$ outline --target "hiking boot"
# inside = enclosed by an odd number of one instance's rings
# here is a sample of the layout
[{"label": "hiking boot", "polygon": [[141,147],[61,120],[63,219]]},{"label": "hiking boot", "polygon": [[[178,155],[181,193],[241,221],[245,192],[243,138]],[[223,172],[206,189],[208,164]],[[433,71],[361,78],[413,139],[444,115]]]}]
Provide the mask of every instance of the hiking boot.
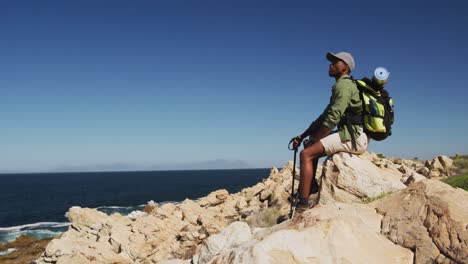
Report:
[{"label": "hiking boot", "polygon": [[319,186],[317,184],[313,184],[311,187],[310,193],[311,195],[315,194],[319,192]]},{"label": "hiking boot", "polygon": [[298,203],[296,206],[295,211],[296,215],[300,215],[301,214],[309,209],[310,209],[310,207],[308,203],[304,204],[302,203]]}]

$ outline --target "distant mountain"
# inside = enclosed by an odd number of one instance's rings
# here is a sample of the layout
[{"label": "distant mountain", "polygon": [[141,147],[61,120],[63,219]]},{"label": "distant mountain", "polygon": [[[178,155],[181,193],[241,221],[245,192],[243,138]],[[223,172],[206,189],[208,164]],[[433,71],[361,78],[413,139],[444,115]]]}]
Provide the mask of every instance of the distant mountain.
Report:
[{"label": "distant mountain", "polygon": [[215,160],[211,160],[198,162],[184,163],[174,163],[160,164],[145,166],[128,163],[100,164],[84,166],[63,166],[53,169],[52,172],[84,172],[107,171],[135,171],[158,170],[200,170],[223,169],[247,169],[252,167],[244,161],[236,160],[232,161],[221,159],[217,159]]},{"label": "distant mountain", "polygon": [[217,159],[215,160],[211,160],[199,162],[187,163],[183,163],[165,164],[150,166],[149,169],[152,170],[189,170],[212,169],[242,169],[251,168],[251,166],[245,162],[238,160],[231,161],[222,159]]}]

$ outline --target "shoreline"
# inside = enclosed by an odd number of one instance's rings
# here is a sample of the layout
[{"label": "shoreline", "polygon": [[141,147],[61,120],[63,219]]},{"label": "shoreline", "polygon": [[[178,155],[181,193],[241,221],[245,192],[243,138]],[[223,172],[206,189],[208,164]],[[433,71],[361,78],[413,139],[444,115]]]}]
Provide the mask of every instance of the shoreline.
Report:
[{"label": "shoreline", "polygon": [[15,241],[4,243],[0,243],[0,252],[12,251],[4,255],[0,255],[0,262],[4,264],[19,264],[30,263],[36,260],[45,250],[50,241],[60,236],[42,239],[38,239],[24,235],[20,235],[22,236],[17,237]]}]

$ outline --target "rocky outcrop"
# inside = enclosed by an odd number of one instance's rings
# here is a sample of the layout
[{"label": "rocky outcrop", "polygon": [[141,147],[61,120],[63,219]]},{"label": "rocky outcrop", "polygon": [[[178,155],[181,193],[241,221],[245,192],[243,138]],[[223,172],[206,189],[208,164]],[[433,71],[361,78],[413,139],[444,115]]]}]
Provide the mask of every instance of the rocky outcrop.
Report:
[{"label": "rocky outcrop", "polygon": [[402,174],[394,168],[385,167],[380,168],[372,162],[373,156],[359,156],[346,153],[340,153],[330,157],[325,161],[322,172],[317,179],[321,184],[320,193],[320,202],[325,203],[329,201],[354,202],[359,202],[365,199],[375,197],[382,193],[396,192],[407,187],[401,182]]},{"label": "rocky outcrop", "polygon": [[386,235],[391,241],[415,252],[415,263],[468,263],[468,193],[461,189],[455,189],[444,183],[434,180],[425,180],[412,185],[407,189],[375,203],[375,209],[384,216],[382,223],[382,234]]},{"label": "rocky outcrop", "polygon": [[429,169],[428,175],[426,175],[427,177],[432,178],[442,177],[446,177],[451,175],[451,169],[453,165],[453,162],[449,157],[445,156],[438,156],[433,159],[434,160],[426,161],[425,163],[425,167]]},{"label": "rocky outcrop", "polygon": [[225,190],[217,190],[196,201],[186,200],[178,204],[168,203],[160,205],[151,201],[144,207],[143,212],[132,212],[128,217],[117,214],[107,215],[94,209],[73,207],[69,210],[68,215],[71,224],[70,229],[59,238],[52,241],[37,262],[42,263],[86,263],[93,261],[100,263],[157,263],[170,259],[177,259],[182,260],[190,258],[199,251],[203,241],[207,238],[222,231],[224,227],[233,222],[246,219],[267,209],[273,207],[286,214],[289,209],[288,197],[290,192],[292,163],[287,163],[280,172],[277,168],[272,169],[269,177],[261,182],[238,193],[230,194]]},{"label": "rocky outcrop", "polygon": [[[363,263],[413,263],[413,258],[421,262],[434,260],[444,264],[453,261],[466,261],[466,241],[463,234],[466,230],[466,215],[452,212],[459,209],[468,212],[467,208],[451,205],[451,199],[466,200],[462,193],[455,197],[447,194],[446,185],[439,190],[427,186],[430,173],[441,169],[429,162],[379,158],[370,152],[357,156],[342,153],[331,156],[317,169],[317,178],[320,185],[319,204],[291,221],[276,225],[276,217],[288,214],[290,206],[289,200],[293,165],[290,161],[280,170],[273,168],[268,178],[237,193],[229,194],[227,190],[217,190],[197,200],[186,200],[180,203],[158,204],[150,200],[142,212],[134,212],[128,216],[114,214],[109,216],[94,209],[75,207],[71,208],[68,214],[71,226],[60,238],[52,241],[37,262],[42,263],[269,263],[314,263],[318,262]],[[419,192],[424,199],[414,203],[427,209],[418,211],[416,205],[403,211],[404,206],[397,208],[406,198],[395,198],[402,194],[408,195]],[[366,205],[361,203],[389,193],[395,193],[387,199]],[[450,170],[450,160],[436,158],[443,167],[445,172]],[[404,235],[404,233],[427,232],[428,236],[423,238],[415,235]],[[424,243],[410,242],[410,238]],[[410,222],[413,230],[406,226]],[[300,171],[296,169],[298,179]]]},{"label": "rocky outcrop", "polygon": [[203,242],[202,246],[198,255],[194,257],[195,262],[199,264],[204,264],[210,262],[214,256],[231,248],[236,247],[251,240],[252,238],[252,233],[250,227],[244,222],[234,222],[228,226],[221,232],[217,234],[211,236]]},{"label": "rocky outcrop", "polygon": [[[213,264],[218,263],[232,264],[237,263],[280,263],[285,264],[292,263],[413,263],[413,253],[409,250],[394,244],[380,234],[380,222],[381,216],[371,209],[357,206],[337,203],[329,203],[325,205],[320,205],[315,209],[307,211],[293,221],[289,221],[269,229],[256,232],[252,240],[240,245],[235,245],[214,257],[209,263]],[[211,241],[207,240],[207,247],[211,247]],[[199,260],[199,264],[208,263]]]}]

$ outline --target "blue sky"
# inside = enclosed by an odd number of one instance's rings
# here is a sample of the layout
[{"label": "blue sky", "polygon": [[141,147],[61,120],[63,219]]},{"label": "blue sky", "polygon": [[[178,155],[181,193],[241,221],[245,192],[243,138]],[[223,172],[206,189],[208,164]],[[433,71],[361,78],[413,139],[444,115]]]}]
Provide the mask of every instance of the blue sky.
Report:
[{"label": "blue sky", "polygon": [[352,76],[359,78],[371,75],[376,66],[386,66],[391,73],[388,88],[395,101],[396,117],[393,136],[382,142],[372,142],[369,150],[389,156],[430,158],[439,154],[467,153],[468,144],[467,138],[465,60],[468,56],[467,7],[446,2],[444,6],[388,5],[384,7],[373,4],[345,6],[340,4],[321,6],[311,1],[95,1],[0,1],[0,118],[2,130],[0,141],[0,170],[44,170],[61,166],[79,166],[125,162],[143,165],[221,159],[245,161],[255,167],[281,166],[293,157],[287,146],[289,139],[302,132],[322,111],[328,102],[334,80],[328,77],[327,51],[349,51],[355,56],[356,68]]}]

